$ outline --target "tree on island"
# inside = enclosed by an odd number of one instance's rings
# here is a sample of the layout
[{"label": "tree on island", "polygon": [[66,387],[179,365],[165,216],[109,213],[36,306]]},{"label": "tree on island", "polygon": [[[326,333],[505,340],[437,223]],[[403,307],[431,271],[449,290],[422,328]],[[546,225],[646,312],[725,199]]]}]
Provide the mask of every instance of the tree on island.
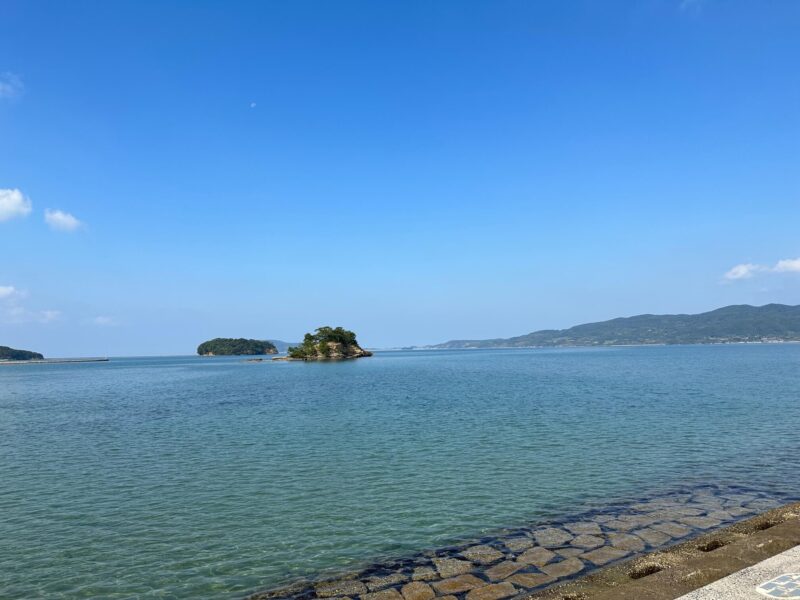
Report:
[{"label": "tree on island", "polygon": [[270,341],[239,338],[216,338],[200,344],[197,349],[197,354],[205,356],[232,355],[254,355],[275,354],[278,352],[276,347]]},{"label": "tree on island", "polygon": [[333,328],[325,326],[316,329],[315,333],[306,333],[300,346],[288,348],[288,354],[289,358],[301,360],[308,360],[354,358],[364,356],[371,356],[371,352],[363,350],[358,344],[355,333],[340,327]]}]

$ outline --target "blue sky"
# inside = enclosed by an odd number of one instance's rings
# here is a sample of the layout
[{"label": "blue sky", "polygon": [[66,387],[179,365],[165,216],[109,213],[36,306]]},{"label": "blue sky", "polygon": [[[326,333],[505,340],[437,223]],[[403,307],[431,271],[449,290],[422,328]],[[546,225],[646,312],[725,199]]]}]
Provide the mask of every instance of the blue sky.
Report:
[{"label": "blue sky", "polygon": [[794,1],[660,0],[593,2],[529,1],[51,2],[0,0],[0,343],[54,355],[190,354],[201,340],[219,335],[295,340],[322,323],[353,328],[368,346],[422,345],[457,338],[497,337],[644,312],[698,312],[733,303],[800,302],[800,36],[800,3]]}]

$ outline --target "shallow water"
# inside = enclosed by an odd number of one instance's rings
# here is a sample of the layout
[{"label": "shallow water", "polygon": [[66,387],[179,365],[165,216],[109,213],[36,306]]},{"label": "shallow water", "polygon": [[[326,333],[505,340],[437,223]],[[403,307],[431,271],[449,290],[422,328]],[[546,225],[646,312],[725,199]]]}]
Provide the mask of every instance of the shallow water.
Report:
[{"label": "shallow water", "polygon": [[358,361],[326,364],[246,363],[234,358],[119,359],[103,364],[0,366],[0,597],[232,598],[307,576],[355,566],[479,536],[483,533],[600,507],[627,498],[659,495],[664,489],[702,484],[746,485],[774,496],[797,497],[800,492],[800,344],[590,349],[388,352]]}]

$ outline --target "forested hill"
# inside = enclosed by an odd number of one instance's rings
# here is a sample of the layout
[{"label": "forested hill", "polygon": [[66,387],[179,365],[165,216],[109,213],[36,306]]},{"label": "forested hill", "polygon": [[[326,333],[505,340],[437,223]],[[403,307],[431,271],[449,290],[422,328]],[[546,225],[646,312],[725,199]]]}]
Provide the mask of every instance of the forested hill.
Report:
[{"label": "forested hill", "polygon": [[216,338],[200,344],[197,349],[197,354],[205,356],[244,355],[255,355],[274,354],[278,352],[274,344],[265,340],[261,340],[238,338]]},{"label": "forested hill", "polygon": [[43,355],[39,353],[11,348],[6,346],[0,346],[0,360],[39,360],[43,359]]},{"label": "forested hill", "polygon": [[691,344],[790,341],[800,341],[800,306],[791,306],[779,304],[769,304],[764,306],[734,305],[699,314],[653,315],[647,314],[579,325],[564,330],[543,330],[516,337],[484,340],[455,340],[428,347],[437,348],[549,347],[568,346],[601,346],[643,344]]}]

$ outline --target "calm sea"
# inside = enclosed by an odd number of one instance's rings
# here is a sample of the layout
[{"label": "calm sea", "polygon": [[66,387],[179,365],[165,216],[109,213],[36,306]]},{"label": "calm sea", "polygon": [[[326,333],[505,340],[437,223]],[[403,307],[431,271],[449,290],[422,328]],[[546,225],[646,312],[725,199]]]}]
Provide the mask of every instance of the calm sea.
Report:
[{"label": "calm sea", "polygon": [[773,345],[409,352],[378,352],[373,358],[341,363],[246,363],[236,358],[124,358],[101,364],[0,366],[0,596],[4,598],[235,598],[296,579],[441,545],[500,528],[597,507],[626,498],[653,495],[678,485],[741,484],[789,498],[800,494],[800,345]]}]

